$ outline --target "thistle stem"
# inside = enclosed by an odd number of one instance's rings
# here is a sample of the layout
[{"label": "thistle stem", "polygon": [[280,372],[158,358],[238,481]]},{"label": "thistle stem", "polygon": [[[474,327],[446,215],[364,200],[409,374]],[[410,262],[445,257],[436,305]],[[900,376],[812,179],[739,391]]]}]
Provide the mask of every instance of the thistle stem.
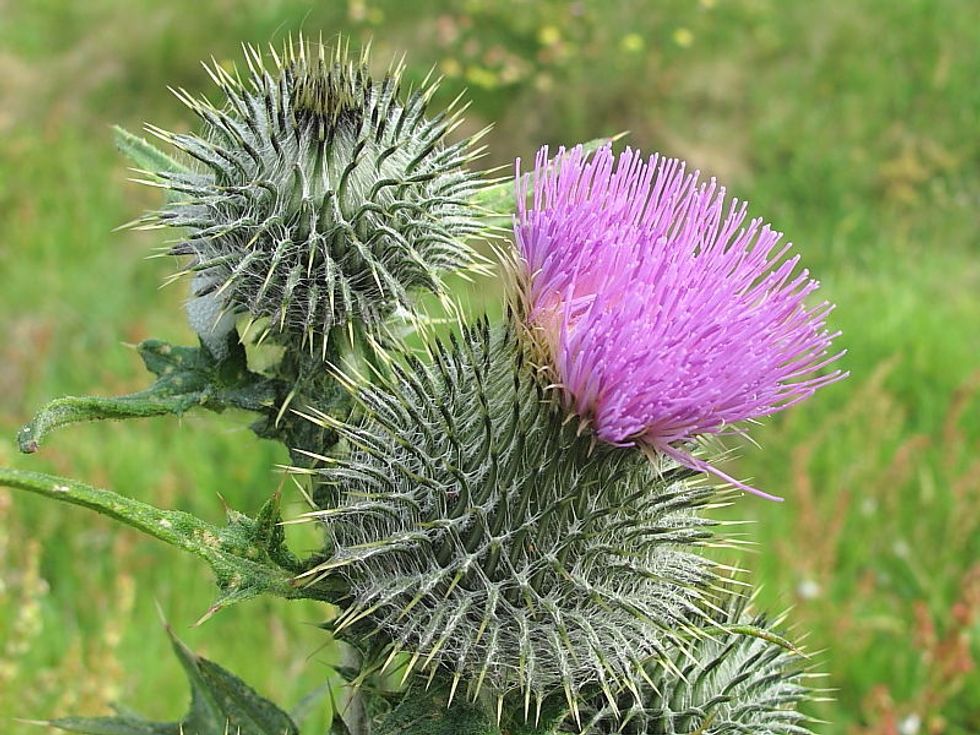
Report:
[{"label": "thistle stem", "polygon": [[66,425],[104,420],[117,420],[181,414],[193,407],[204,403],[206,396],[200,390],[182,394],[174,394],[172,390],[166,391],[155,385],[145,390],[119,397],[78,397],[68,396],[53,400],[38,412],[31,421],[18,432],[17,440],[20,451],[27,454],[36,452],[43,439],[52,431]]},{"label": "thistle stem", "polygon": [[167,511],[111,491],[92,487],[77,481],[36,472],[0,467],[0,485],[23,490],[90,509],[119,521],[171,545],[207,559],[214,554],[213,544],[209,546],[205,541],[214,535],[214,527],[190,514],[178,511]]}]

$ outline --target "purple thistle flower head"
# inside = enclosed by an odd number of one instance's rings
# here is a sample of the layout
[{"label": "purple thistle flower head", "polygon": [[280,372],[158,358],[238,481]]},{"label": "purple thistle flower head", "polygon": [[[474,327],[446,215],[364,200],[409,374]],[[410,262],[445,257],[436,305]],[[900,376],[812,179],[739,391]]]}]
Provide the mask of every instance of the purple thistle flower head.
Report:
[{"label": "purple thistle flower head", "polygon": [[[580,146],[550,161],[547,146],[538,152],[533,177],[522,176],[518,159],[516,238],[524,262],[525,320],[542,347],[571,410],[590,423],[598,439],[617,445],[637,445],[649,453],[661,453],[695,470],[710,472],[746,491],[779,500],[736,480],[681,447],[705,434],[742,433],[741,423],[774,413],[811,396],[818,388],[846,377],[840,370],[819,373],[844,353],[828,353],[834,337],[824,326],[833,304],[806,305],[807,298],[820,286],[805,270],[797,271],[798,255],[788,257],[791,244],[780,244],[781,235],[757,218],[746,223],[746,203],[735,200],[726,203],[725,189],[712,180],[705,183],[681,161],[653,155],[648,160],[629,148],[616,159],[608,145],[589,157]],[[528,190],[533,179],[533,203],[528,205]]]}]

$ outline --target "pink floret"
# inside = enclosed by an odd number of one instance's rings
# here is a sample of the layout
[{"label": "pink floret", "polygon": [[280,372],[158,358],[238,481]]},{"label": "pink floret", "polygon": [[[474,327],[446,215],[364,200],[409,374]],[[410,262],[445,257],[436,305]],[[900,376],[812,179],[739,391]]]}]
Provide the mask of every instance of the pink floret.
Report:
[{"label": "pink floret", "polygon": [[703,182],[680,161],[655,155],[647,159],[629,148],[616,159],[608,146],[589,156],[579,147],[549,159],[547,147],[538,152],[533,176],[522,176],[518,160],[518,211],[515,221],[515,236],[529,276],[529,322],[546,333],[556,374],[572,410],[589,421],[601,441],[658,451],[696,470],[711,472],[747,491],[773,498],[732,478],[680,447],[700,436],[741,431],[741,423],[780,411],[845,376],[841,370],[823,370],[844,353],[829,353],[834,334],[825,327],[832,303],[806,304],[819,283],[797,268],[799,255],[789,256],[790,244],[780,244],[781,235],[757,218],[746,223],[746,203],[725,199],[725,189],[712,180]]}]

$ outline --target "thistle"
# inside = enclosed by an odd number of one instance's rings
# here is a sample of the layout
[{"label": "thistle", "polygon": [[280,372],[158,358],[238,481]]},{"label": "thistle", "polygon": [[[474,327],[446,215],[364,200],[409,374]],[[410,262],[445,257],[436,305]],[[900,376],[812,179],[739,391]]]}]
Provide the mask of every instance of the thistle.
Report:
[{"label": "thistle", "polygon": [[[208,561],[221,594],[204,616],[262,593],[327,602],[339,612],[327,627],[362,655],[340,672],[353,686],[394,668],[414,680],[393,708],[390,696],[354,686],[330,731],[392,733],[588,732],[594,735],[808,735],[810,722],[796,707],[812,695],[798,652],[776,632],[781,623],[750,614],[703,550],[716,543],[710,511],[728,503],[729,493],[708,486],[704,470],[761,496],[703,460],[695,443],[705,436],[743,431],[743,423],[777,412],[841,378],[826,321],[832,304],[806,305],[818,286],[761,219],[745,223],[746,205],[727,200],[714,181],[703,184],[678,161],[627,153],[540,150],[532,177],[517,171],[513,307],[498,327],[483,319],[427,346],[424,361],[399,343],[388,355],[372,351],[396,311],[411,313],[414,291],[442,292],[442,274],[478,264],[467,241],[483,232],[476,201],[488,201],[480,180],[465,167],[479,152],[474,138],[448,142],[460,111],[426,114],[434,83],[402,95],[401,66],[372,79],[366,58],[301,40],[263,54],[246,46],[247,74],[208,67],[224,100],[218,105],[177,92],[204,124],[199,135],[178,135],[150,127],[194,164],[189,169],[132,135],[122,139],[170,200],[140,222],[184,233],[169,252],[187,259],[178,276],[192,276],[188,317],[206,346],[190,348],[146,340],[139,352],[158,380],[147,390],[114,398],[65,398],[51,403],[19,435],[23,451],[33,452],[46,432],[64,423],[234,408],[260,413],[254,432],[288,445],[297,473],[309,477],[313,509],[299,520],[321,524],[326,545],[306,559],[287,548],[277,491],[254,519],[230,509],[225,527],[61,478],[0,468],[0,483],[97,510]],[[54,726],[90,731],[254,724],[257,732],[299,732],[295,721],[229,674],[177,647],[198,700],[220,703],[203,716],[197,707],[174,726],[125,718],[53,721]],[[236,328],[243,318],[285,348],[277,365],[256,373]]]},{"label": "thistle", "polygon": [[340,575],[350,588],[350,601],[334,627],[340,633],[369,640],[376,631],[386,639],[389,664],[402,650],[408,655],[405,676],[414,670],[451,677],[453,693],[461,680],[474,698],[484,689],[531,717],[548,695],[563,692],[573,713],[583,690],[603,691],[613,707],[620,692],[638,694],[650,659],[672,668],[675,654],[698,635],[696,623],[715,578],[714,565],[696,552],[708,540],[711,523],[699,513],[718,501],[713,491],[691,477],[694,473],[668,459],[658,470],[635,452],[609,445],[596,445],[565,419],[567,414],[530,363],[513,324],[494,330],[482,321],[447,344],[434,345],[426,363],[408,357],[393,379],[354,389],[360,421],[351,424],[316,416],[324,426],[336,429],[351,455],[341,460],[319,457],[330,465],[318,475],[328,488],[321,496],[323,508],[310,514],[326,524],[332,545],[328,558],[303,576],[312,583]]},{"label": "thistle", "polygon": [[686,655],[676,655],[673,668],[655,664],[648,666],[642,701],[624,700],[621,708],[613,708],[601,697],[586,705],[583,714],[583,728],[569,721],[560,731],[571,733],[585,732],[595,735],[749,735],[808,735],[810,719],[797,709],[801,703],[812,700],[815,692],[806,681],[812,677],[799,653],[789,650],[770,635],[781,624],[781,620],[772,621],[748,611],[746,598],[732,595],[715,614],[717,630],[694,642]]},{"label": "thistle", "polygon": [[465,242],[483,230],[471,198],[481,185],[479,178],[464,167],[482,152],[474,144],[479,135],[450,144],[448,137],[461,121],[457,103],[430,118],[426,108],[437,85],[428,81],[403,95],[402,66],[394,66],[378,81],[369,72],[367,51],[355,61],[344,48],[333,51],[301,39],[269,50],[270,64],[255,47],[245,46],[248,75],[226,71],[218,62],[206,67],[224,100],[218,106],[180,90],[175,94],[201,119],[202,131],[192,135],[170,133],[148,125],[148,129],[184,153],[196,165],[191,171],[163,171],[147,182],[170,191],[170,202],[141,221],[149,227],[176,227],[184,236],[169,252],[187,259],[177,275],[193,274],[188,312],[192,324],[206,342],[219,350],[239,315],[261,324],[260,340],[271,334],[285,344],[326,354],[330,330],[356,322],[375,332],[398,307],[408,307],[415,289],[441,293],[443,273],[477,266],[479,257]]},{"label": "thistle", "polygon": [[682,447],[703,435],[743,432],[742,424],[791,406],[845,375],[839,370],[820,372],[844,353],[827,355],[834,335],[824,327],[833,304],[806,305],[806,299],[820,286],[805,271],[796,272],[799,255],[786,258],[791,246],[778,244],[782,236],[756,218],[744,226],[747,206],[735,200],[726,205],[725,190],[713,181],[698,184],[699,172],[688,173],[684,163],[655,155],[646,160],[628,148],[617,160],[607,146],[588,159],[580,146],[549,161],[547,147],[537,153],[532,204],[527,205],[531,177],[522,178],[518,161],[518,209],[514,231],[522,258],[519,293],[529,334],[570,407],[602,441],[619,446],[637,445],[649,453],[665,455],[692,469],[711,472],[744,490],[778,500],[732,478]]}]

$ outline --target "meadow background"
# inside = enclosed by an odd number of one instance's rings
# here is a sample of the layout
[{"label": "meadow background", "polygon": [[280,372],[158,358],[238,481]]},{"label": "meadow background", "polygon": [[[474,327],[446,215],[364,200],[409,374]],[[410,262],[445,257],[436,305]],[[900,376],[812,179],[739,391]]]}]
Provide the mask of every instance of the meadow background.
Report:
[{"label": "meadow background", "polygon": [[[980,6],[973,0],[538,2],[511,0],[297,2],[290,0],[0,0],[0,464],[61,473],[216,520],[223,514],[218,492],[248,513],[282,480],[271,468],[285,454],[249,434],[242,416],[212,414],[72,428],[52,437],[36,457],[17,456],[13,434],[46,399],[65,394],[116,393],[137,389],[148,381],[130,344],[151,336],[187,343],[193,339],[181,316],[182,286],[158,289],[172,263],[146,259],[158,237],[111,230],[156,203],[155,193],[127,182],[125,163],[112,147],[111,122],[137,131],[144,121],[179,130],[192,121],[165,85],[210,90],[199,59],[238,60],[240,41],[260,43],[299,31],[373,40],[378,63],[406,51],[410,78],[420,79],[433,65],[445,76],[444,99],[469,89],[468,130],[493,122],[487,166],[529,158],[540,143],[565,144],[630,129],[630,144],[684,158],[724,182],[793,240],[833,302],[851,377],[754,433],[763,448],[745,447],[730,467],[789,500],[779,505],[746,496],[732,514],[757,521],[743,531],[756,545],[746,563],[767,607],[795,606],[792,615],[835,697],[813,709],[825,733],[856,735],[977,734],[980,730],[980,290]],[[213,582],[204,564],[84,511],[0,490],[0,731],[17,734],[44,731],[11,718],[103,713],[117,700],[158,719],[178,717],[187,702],[185,683],[160,626],[157,605],[186,641],[285,706],[325,680],[331,653],[315,624],[325,613],[314,605],[258,600],[225,611],[201,628],[189,628],[210,603]],[[498,308],[497,284],[487,280],[459,292],[473,310]]]}]

